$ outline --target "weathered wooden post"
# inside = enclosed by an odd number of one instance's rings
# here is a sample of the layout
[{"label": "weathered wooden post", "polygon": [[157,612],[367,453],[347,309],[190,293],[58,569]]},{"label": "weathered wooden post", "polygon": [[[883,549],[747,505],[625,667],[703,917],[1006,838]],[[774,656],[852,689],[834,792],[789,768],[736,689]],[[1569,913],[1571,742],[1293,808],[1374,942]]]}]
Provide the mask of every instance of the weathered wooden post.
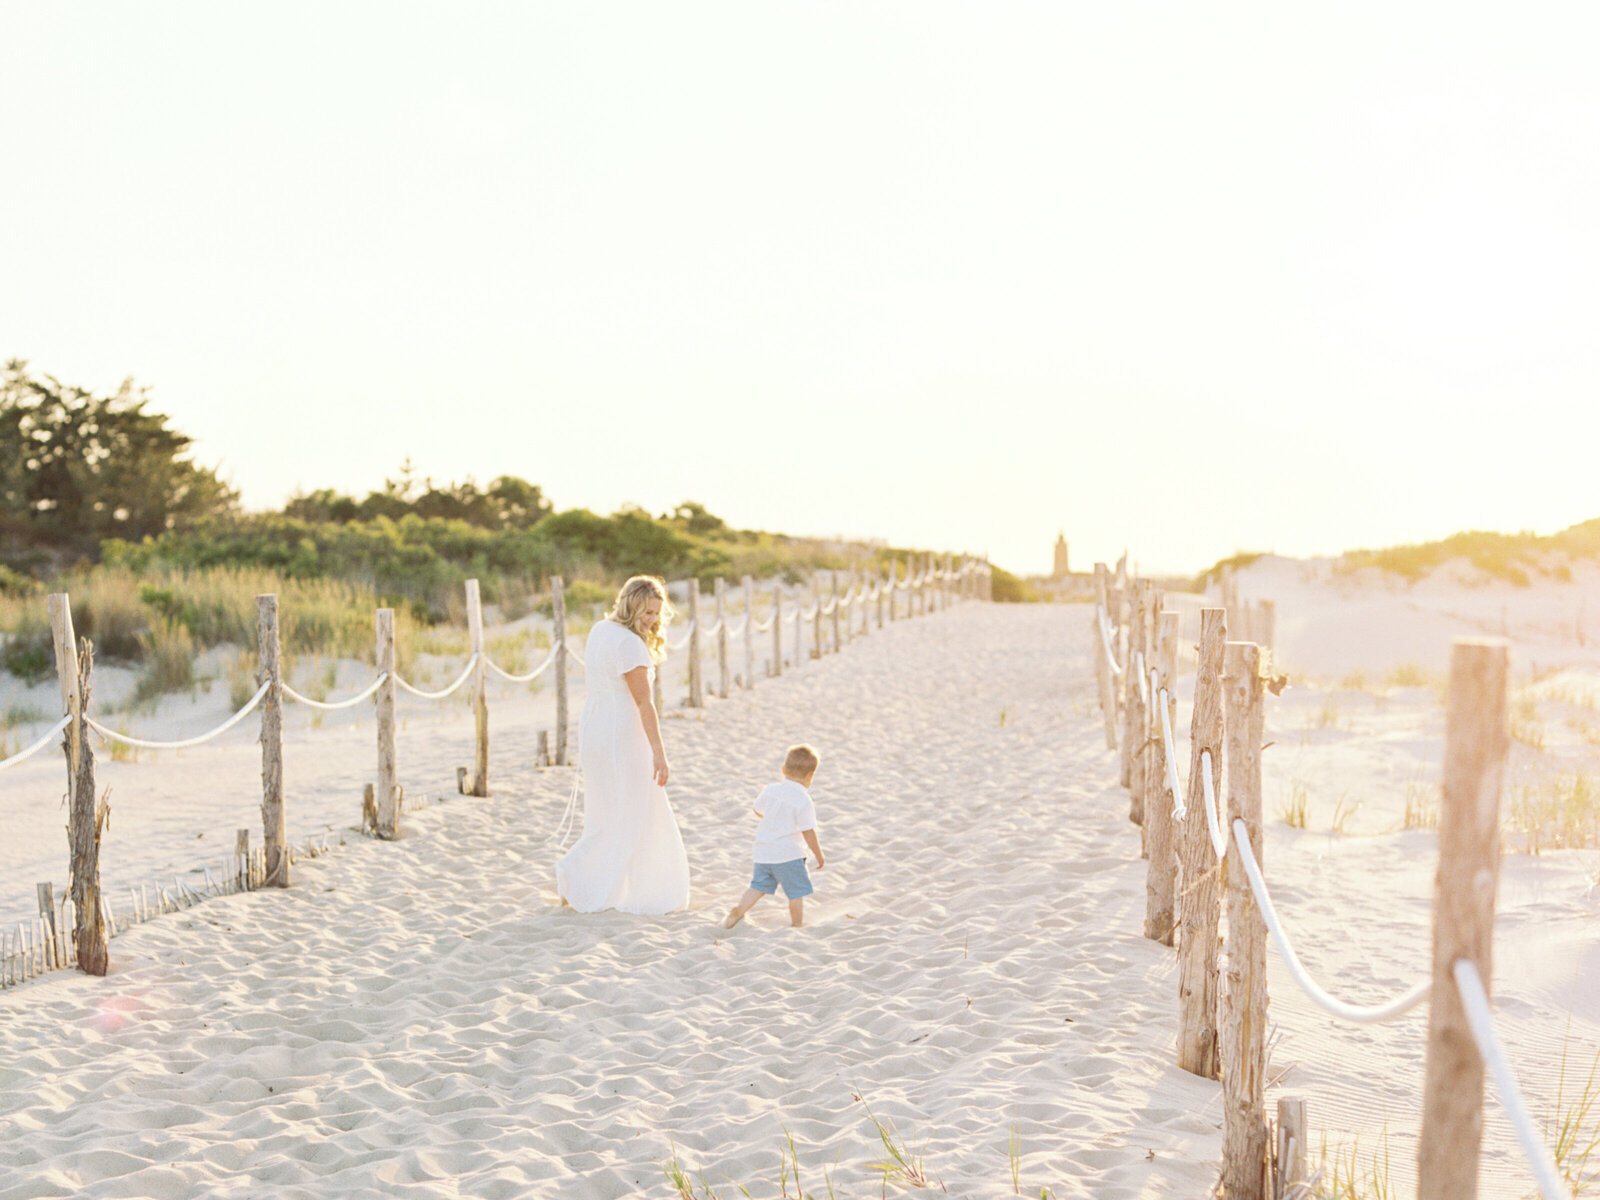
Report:
[{"label": "weathered wooden post", "polygon": [[470,795],[484,797],[489,795],[488,782],[489,733],[487,698],[487,671],[479,580],[469,578],[465,583],[465,593],[470,653],[476,657],[472,672],[472,707],[474,718],[475,740],[474,764],[471,776]]},{"label": "weathered wooden post", "polygon": [[806,656],[805,650],[804,607],[797,588],[796,600],[794,651],[794,665],[797,670],[801,667]]},{"label": "weathered wooden post", "polygon": [[1277,1128],[1276,1151],[1274,1155],[1275,1175],[1273,1190],[1274,1197],[1290,1200],[1296,1195],[1295,1186],[1307,1182],[1307,1148],[1308,1126],[1305,1100],[1298,1097],[1284,1097],[1277,1100]]},{"label": "weathered wooden post", "polygon": [[554,663],[556,692],[555,764],[565,766],[568,761],[569,735],[570,722],[566,614],[563,579],[559,576],[552,576],[550,582],[552,594],[552,642],[555,659]]},{"label": "weathered wooden post", "polygon": [[688,596],[691,627],[689,637],[688,694],[687,705],[692,708],[703,708],[703,689],[701,655],[702,651],[699,582],[698,577],[691,577],[688,582]]},{"label": "weathered wooden post", "polygon": [[1419,1200],[1473,1200],[1477,1195],[1482,1126],[1484,1066],[1466,1017],[1453,972],[1457,961],[1472,961],[1487,993],[1491,987],[1493,930],[1499,858],[1499,814],[1503,776],[1509,744],[1507,705],[1508,643],[1500,638],[1457,639],[1452,646],[1447,705],[1445,762],[1438,833],[1439,858],[1433,908],[1433,964],[1424,1083],[1424,1105],[1419,1146]]},{"label": "weathered wooden post", "polygon": [[376,648],[377,668],[383,679],[376,693],[377,755],[377,777],[375,790],[376,832],[378,837],[388,840],[398,838],[400,831],[400,811],[397,776],[395,732],[396,665],[395,616],[393,608],[379,608],[376,614]]},{"label": "weathered wooden post", "polygon": [[782,633],[782,610],[783,590],[781,581],[774,583],[772,626],[773,640],[771,676],[781,676],[783,672]]},{"label": "weathered wooden post", "polygon": [[841,623],[843,604],[840,597],[838,575],[837,570],[831,570],[830,574],[832,599],[833,603],[832,612],[832,649],[835,654],[842,648]]},{"label": "weathered wooden post", "polygon": [[[1130,792],[1129,820],[1142,828],[1145,818],[1145,743],[1147,738],[1148,722],[1144,691],[1149,687],[1146,660],[1148,614],[1151,586],[1147,580],[1137,583],[1130,608],[1129,641],[1124,673],[1128,684],[1127,691],[1123,742],[1124,766],[1124,781]],[[1141,832],[1141,846],[1146,840]]]},{"label": "weathered wooden post", "polygon": [[812,656],[820,660],[823,656],[825,650],[823,636],[823,606],[821,602],[821,590],[813,578],[813,589],[815,600],[815,606],[813,612],[813,637]]},{"label": "weathered wooden post", "polygon": [[717,651],[719,670],[719,681],[718,696],[723,699],[728,698],[730,674],[728,656],[728,635],[726,625],[726,587],[724,578],[718,576],[715,580],[715,619],[718,627],[717,638]]},{"label": "weathered wooden post", "polygon": [[1220,1030],[1224,1108],[1223,1197],[1227,1200],[1262,1200],[1268,1136],[1264,1107],[1265,1041],[1267,1030],[1266,931],[1233,840],[1233,822],[1243,820],[1254,856],[1261,863],[1261,749],[1264,721],[1259,649],[1252,643],[1228,642],[1225,651],[1224,695],[1225,699],[1227,827],[1231,844],[1224,865],[1228,928],[1226,985],[1222,993]]},{"label": "weathered wooden post", "polygon": [[750,575],[744,575],[741,581],[744,609],[746,615],[743,629],[744,667],[741,686],[745,691],[754,687],[754,595],[753,580]]},{"label": "weathered wooden post", "polygon": [[1219,867],[1205,811],[1204,775],[1207,752],[1213,796],[1222,797],[1223,731],[1222,671],[1226,638],[1225,609],[1207,608],[1201,610],[1201,630],[1191,728],[1187,812],[1178,834],[1181,888],[1178,899],[1179,1028],[1176,1063],[1183,1069],[1206,1078],[1217,1078],[1219,1067],[1218,1051]]},{"label": "weathered wooden post", "polygon": [[100,882],[99,859],[100,838],[109,809],[96,800],[93,751],[87,739],[86,714],[90,696],[93,656],[92,644],[85,640],[79,645],[75,638],[68,594],[59,592],[47,598],[64,713],[71,718],[63,744],[68,768],[70,892],[75,910],[75,936],[79,969],[88,974],[102,976],[109,970],[108,940]]},{"label": "weathered wooden post", "polygon": [[875,589],[875,597],[876,619],[879,630],[885,626],[885,598],[886,590],[882,570],[876,570],[873,574]]},{"label": "weathered wooden post", "polygon": [[896,560],[891,558],[888,565],[887,576],[887,586],[888,622],[893,623],[896,618],[896,595],[898,588]]},{"label": "weathered wooden post", "polygon": [[49,969],[58,969],[64,965],[64,956],[61,952],[54,905],[52,882],[40,882],[35,885],[41,930],[41,939],[44,949],[44,968]]},{"label": "weathered wooden post", "polygon": [[1158,613],[1158,636],[1155,666],[1165,697],[1152,695],[1151,754],[1147,789],[1146,826],[1148,830],[1149,868],[1147,874],[1147,907],[1144,935],[1165,945],[1173,945],[1177,862],[1173,811],[1176,802],[1170,779],[1162,714],[1170,727],[1176,720],[1177,647],[1179,614],[1165,611]]},{"label": "weathered wooden post", "polygon": [[1104,562],[1096,562],[1095,567],[1095,582],[1098,607],[1094,631],[1092,635],[1097,666],[1097,678],[1105,728],[1106,744],[1109,750],[1118,750],[1117,720],[1118,716],[1117,695],[1113,670],[1107,659],[1107,640],[1102,631],[1101,620],[1108,619],[1110,607],[1108,568]]},{"label": "weathered wooden post", "polygon": [[261,683],[269,684],[262,701],[260,742],[262,751],[262,802],[263,840],[266,864],[264,886],[287,888],[290,884],[290,860],[288,852],[284,803],[283,762],[282,690],[278,599],[275,594],[257,595],[258,615],[258,647]]}]

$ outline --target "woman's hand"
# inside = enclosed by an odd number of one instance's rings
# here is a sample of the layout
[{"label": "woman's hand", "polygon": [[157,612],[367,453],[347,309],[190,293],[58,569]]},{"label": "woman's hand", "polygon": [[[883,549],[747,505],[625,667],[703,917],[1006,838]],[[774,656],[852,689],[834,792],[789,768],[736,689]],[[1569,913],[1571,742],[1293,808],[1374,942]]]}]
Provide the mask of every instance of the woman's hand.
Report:
[{"label": "woman's hand", "polygon": [[666,786],[669,776],[669,768],[664,748],[658,747],[653,750],[653,765],[652,769],[654,782],[659,786]]}]

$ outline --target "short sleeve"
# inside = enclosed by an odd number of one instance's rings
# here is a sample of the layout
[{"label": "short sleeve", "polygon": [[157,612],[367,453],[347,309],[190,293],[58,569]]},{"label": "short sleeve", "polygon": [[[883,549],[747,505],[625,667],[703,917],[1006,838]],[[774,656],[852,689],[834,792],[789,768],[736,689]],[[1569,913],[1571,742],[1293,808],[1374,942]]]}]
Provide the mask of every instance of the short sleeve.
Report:
[{"label": "short sleeve", "polygon": [[796,831],[803,832],[815,829],[815,814],[814,805],[809,796],[795,808],[794,816]]},{"label": "short sleeve", "polygon": [[630,630],[626,630],[626,636],[620,638],[616,662],[617,675],[623,675],[639,666],[648,667],[652,665],[649,652],[643,640]]}]

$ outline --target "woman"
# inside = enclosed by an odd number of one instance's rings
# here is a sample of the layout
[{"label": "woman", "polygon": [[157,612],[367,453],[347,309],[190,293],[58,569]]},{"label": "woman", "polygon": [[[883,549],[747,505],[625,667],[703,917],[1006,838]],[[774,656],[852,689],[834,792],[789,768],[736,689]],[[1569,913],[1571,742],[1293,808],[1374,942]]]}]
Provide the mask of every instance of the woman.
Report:
[{"label": "woman", "polygon": [[666,654],[663,627],[672,614],[663,580],[637,575],[624,584],[611,611],[590,630],[585,651],[586,699],[580,723],[580,755],[584,792],[584,835],[556,864],[557,889],[564,903],[583,913],[611,908],[633,914],[663,914],[688,905],[689,873],[683,842],[664,789],[670,775],[650,686],[654,668]]}]

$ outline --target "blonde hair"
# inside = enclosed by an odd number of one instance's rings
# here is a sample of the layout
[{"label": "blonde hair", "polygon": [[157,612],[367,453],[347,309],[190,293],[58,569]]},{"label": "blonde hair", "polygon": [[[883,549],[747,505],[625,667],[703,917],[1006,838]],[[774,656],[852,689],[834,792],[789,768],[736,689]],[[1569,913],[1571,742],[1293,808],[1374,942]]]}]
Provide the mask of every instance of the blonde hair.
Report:
[{"label": "blonde hair", "polygon": [[785,776],[789,778],[807,778],[814,774],[820,764],[820,754],[809,744],[798,744],[787,749],[782,769]]},{"label": "blonde hair", "polygon": [[[666,656],[665,629],[675,612],[669,600],[665,581],[658,577],[641,575],[629,578],[620,589],[615,604],[605,618],[631,630],[645,642],[653,663],[659,664]],[[660,622],[655,630],[649,630],[642,624],[645,607],[650,598],[657,598],[661,601]]]}]

